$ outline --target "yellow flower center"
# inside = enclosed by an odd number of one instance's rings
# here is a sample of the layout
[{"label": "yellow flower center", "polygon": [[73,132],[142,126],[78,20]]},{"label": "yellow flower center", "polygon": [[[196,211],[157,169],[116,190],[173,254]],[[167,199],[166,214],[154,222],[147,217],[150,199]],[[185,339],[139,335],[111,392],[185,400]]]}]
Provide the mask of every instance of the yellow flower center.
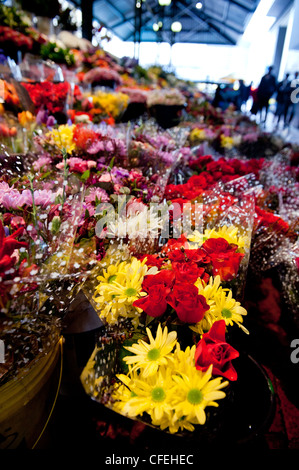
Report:
[{"label": "yellow flower center", "polygon": [[198,389],[192,389],[188,392],[187,396],[187,400],[193,405],[196,405],[200,403],[202,401],[203,397],[202,392]]},{"label": "yellow flower center", "polygon": [[152,390],[151,395],[153,400],[157,402],[161,402],[165,399],[166,395],[162,387],[156,387]]},{"label": "yellow flower center", "polygon": [[125,292],[125,295],[128,297],[132,297],[137,295],[137,290],[133,288],[129,287],[131,288],[127,288]]},{"label": "yellow flower center", "polygon": [[221,312],[222,316],[225,318],[231,318],[232,316],[232,312],[228,309],[227,308],[223,308]]},{"label": "yellow flower center", "polygon": [[108,283],[110,283],[114,282],[117,277],[117,275],[111,275],[108,279]]},{"label": "yellow flower center", "polygon": [[150,361],[153,361],[157,360],[160,356],[160,350],[158,348],[154,348],[152,349],[148,352],[147,357]]}]

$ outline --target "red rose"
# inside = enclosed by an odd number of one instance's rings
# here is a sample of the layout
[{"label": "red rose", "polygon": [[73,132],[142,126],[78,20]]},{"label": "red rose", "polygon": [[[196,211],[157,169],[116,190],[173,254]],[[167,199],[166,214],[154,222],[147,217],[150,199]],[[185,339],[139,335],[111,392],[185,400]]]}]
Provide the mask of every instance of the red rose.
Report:
[{"label": "red rose", "polygon": [[210,238],[208,239],[203,243],[202,248],[206,250],[206,252],[213,255],[217,253],[221,253],[229,251],[235,251],[229,243],[223,238],[218,237],[220,238]]},{"label": "red rose", "polygon": [[179,238],[175,239],[176,238],[170,239],[169,239],[167,243],[163,246],[162,251],[162,253],[170,253],[170,251],[182,248],[188,248],[189,244],[188,245],[188,240],[184,234]]},{"label": "red rose", "polygon": [[221,280],[228,281],[232,280],[237,274],[239,269],[240,263],[245,254],[235,252],[238,245],[233,245],[228,243],[225,239],[221,238],[210,238],[203,243],[202,248],[207,252],[210,257],[211,262],[212,266],[212,272],[213,276],[220,275]]},{"label": "red rose", "polygon": [[162,284],[158,285],[152,286],[148,288],[148,295],[137,300],[133,304],[134,306],[142,309],[148,315],[152,317],[158,317],[162,315],[166,311],[167,305],[166,300],[167,290]]},{"label": "red rose", "polygon": [[181,282],[193,283],[194,284],[198,278],[202,273],[203,269],[198,267],[196,263],[192,262],[173,262],[172,266],[174,270],[176,281]]},{"label": "red rose", "polygon": [[209,308],[204,296],[198,294],[198,290],[196,286],[192,284],[186,283],[178,283],[174,285],[172,292],[168,296],[166,300],[176,311],[178,316],[181,321],[188,323],[196,323],[202,320],[204,314]]},{"label": "red rose", "polygon": [[159,270],[162,267],[163,263],[163,259],[161,259],[156,255],[140,255],[142,256],[138,256],[138,258],[140,261],[146,260],[145,262],[147,266],[152,267],[156,266]]},{"label": "red rose", "polygon": [[236,350],[225,341],[225,320],[215,321],[208,333],[203,334],[202,339],[198,342],[195,354],[195,365],[198,370],[206,371],[211,364],[213,364],[213,375],[222,376],[229,380],[233,381],[237,380],[237,373],[232,365],[231,361],[239,356],[239,352]]},{"label": "red rose", "polygon": [[142,309],[144,311],[150,316],[155,317],[161,316],[165,312],[167,307],[167,303],[166,298],[169,294],[175,278],[173,270],[161,270],[157,275],[147,275],[144,280],[142,286],[144,290],[148,293],[148,295],[137,300],[132,304],[135,306]]},{"label": "red rose", "polygon": [[239,253],[230,252],[228,253],[221,253],[211,257],[212,265],[212,272],[213,276],[220,275],[222,281],[230,281],[237,275],[240,265],[241,261],[245,254]]}]

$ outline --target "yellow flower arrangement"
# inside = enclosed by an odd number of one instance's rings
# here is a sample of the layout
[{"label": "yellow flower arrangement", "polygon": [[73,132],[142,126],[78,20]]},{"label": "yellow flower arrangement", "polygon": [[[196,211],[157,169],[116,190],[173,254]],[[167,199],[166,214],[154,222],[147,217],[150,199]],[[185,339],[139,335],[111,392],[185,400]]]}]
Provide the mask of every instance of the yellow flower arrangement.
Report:
[{"label": "yellow flower arrangement", "polygon": [[112,116],[115,120],[123,112],[125,111],[128,105],[130,99],[128,95],[120,92],[116,93],[112,93],[101,91],[97,91],[92,97],[92,101],[94,108],[99,109],[103,112],[102,113],[108,116]]},{"label": "yellow flower arrangement", "polygon": [[206,133],[204,129],[194,128],[190,133],[190,134],[189,138],[192,144],[206,140]]},{"label": "yellow flower arrangement", "polygon": [[73,140],[73,133],[76,125],[67,125],[63,124],[56,129],[51,130],[50,132],[46,134],[46,138],[50,144],[55,145],[58,149],[62,151],[66,151],[66,153],[70,154],[76,149],[76,145]]},{"label": "yellow flower arrangement", "polygon": [[142,310],[133,306],[134,301],[146,294],[142,289],[142,283],[145,275],[156,272],[156,268],[149,269],[145,263],[146,260],[140,261],[133,256],[130,260],[110,265],[103,272],[97,279],[99,283],[96,287],[93,299],[96,304],[99,315],[101,319],[112,325],[117,323],[120,318],[132,318],[135,323],[138,323],[138,318]]},{"label": "yellow flower arrangement", "polygon": [[221,147],[228,149],[232,149],[234,145],[234,141],[233,137],[223,135],[222,133],[220,137],[221,141]]},{"label": "yellow flower arrangement", "polygon": [[[147,328],[149,343],[140,340],[129,349],[135,356],[129,356],[123,359],[133,358],[128,361],[136,366],[129,365],[129,374],[118,374],[116,378],[120,381],[115,384],[112,394],[112,409],[126,416],[133,418],[141,416],[145,413],[150,416],[152,424],[164,430],[168,428],[170,433],[176,433],[180,430],[194,431],[194,425],[203,425],[206,421],[205,409],[210,406],[214,407],[218,406],[217,400],[223,399],[227,395],[221,390],[228,385],[228,381],[223,381],[222,377],[212,378],[212,365],[204,372],[196,369],[194,360],[195,346],[182,351],[179,344],[176,340],[176,336],[165,327],[163,331],[159,323],[156,337],[155,339]],[[154,356],[157,351],[161,353],[159,357],[164,361],[152,361],[148,356],[152,352]],[[155,366],[150,371],[147,367],[151,362],[155,362]]]}]

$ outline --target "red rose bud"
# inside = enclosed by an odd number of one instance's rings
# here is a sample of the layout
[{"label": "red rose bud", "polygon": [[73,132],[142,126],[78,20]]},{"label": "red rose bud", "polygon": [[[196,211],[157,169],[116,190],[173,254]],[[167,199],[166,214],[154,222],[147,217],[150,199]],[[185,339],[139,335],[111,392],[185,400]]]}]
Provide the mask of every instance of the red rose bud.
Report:
[{"label": "red rose bud", "polygon": [[213,369],[212,374],[216,376],[222,376],[231,381],[237,380],[237,373],[233,366],[231,361],[239,356],[239,352],[236,350],[225,341],[225,320],[215,321],[208,333],[203,334],[202,339],[198,342],[195,354],[195,365],[198,370],[206,371],[211,364],[213,364]]}]

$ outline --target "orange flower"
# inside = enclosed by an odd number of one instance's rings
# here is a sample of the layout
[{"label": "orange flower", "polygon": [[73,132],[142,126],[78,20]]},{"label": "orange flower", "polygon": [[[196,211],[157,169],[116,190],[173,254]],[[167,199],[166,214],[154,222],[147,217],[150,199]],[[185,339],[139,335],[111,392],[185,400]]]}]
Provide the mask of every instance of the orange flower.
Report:
[{"label": "orange flower", "polygon": [[27,127],[33,122],[35,122],[35,117],[31,112],[27,111],[22,111],[24,112],[18,113],[18,118],[19,122],[23,127]]}]

